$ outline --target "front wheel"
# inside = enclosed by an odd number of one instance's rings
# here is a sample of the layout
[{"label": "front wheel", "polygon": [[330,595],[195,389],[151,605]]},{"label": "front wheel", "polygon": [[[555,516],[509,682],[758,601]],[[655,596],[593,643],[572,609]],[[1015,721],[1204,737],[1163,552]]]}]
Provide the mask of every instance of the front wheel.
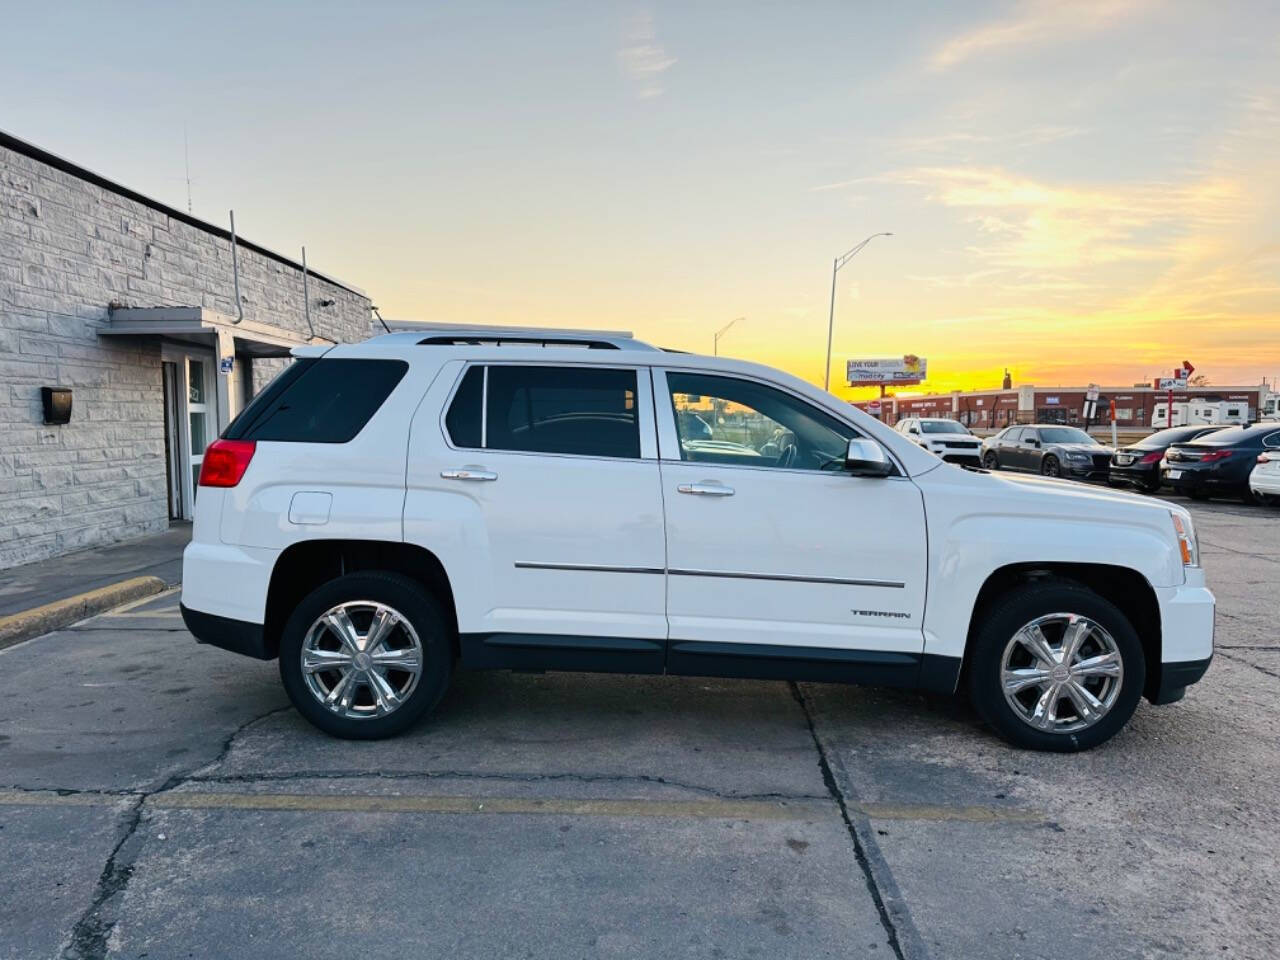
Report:
[{"label": "front wheel", "polygon": [[1016,746],[1044,751],[1073,752],[1092,748],[1108,740],[1124,726],[1135,710],[1145,683],[1145,660],[1138,636],[1125,615],[1110,602],[1086,587],[1065,580],[1031,583],[1007,593],[990,608],[974,635],[968,671],[969,692],[976,709],[1001,737]]},{"label": "front wheel", "polygon": [[379,739],[400,734],[438,703],[449,683],[452,666],[451,623],[438,601],[413,580],[397,573],[375,571],[350,574],[325,583],[303,599],[287,622],[281,637],[279,667],[284,687],[295,708],[310,722],[330,735],[350,739]]},{"label": "front wheel", "polygon": [[1059,477],[1061,472],[1058,459],[1051,455],[1044,458],[1041,465],[1041,471],[1042,475],[1050,477]]}]

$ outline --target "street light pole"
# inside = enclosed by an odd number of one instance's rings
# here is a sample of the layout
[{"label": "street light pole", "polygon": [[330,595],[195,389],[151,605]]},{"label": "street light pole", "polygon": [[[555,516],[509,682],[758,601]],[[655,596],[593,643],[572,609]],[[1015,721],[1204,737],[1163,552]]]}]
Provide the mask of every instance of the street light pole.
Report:
[{"label": "street light pole", "polygon": [[731,321],[715,333],[713,339],[713,356],[718,356],[718,343],[720,338],[736,323],[741,320],[745,319],[745,317],[737,317]]},{"label": "street light pole", "polygon": [[830,369],[832,346],[834,311],[834,305],[838,270],[841,268],[875,238],[883,236],[892,236],[892,232],[880,232],[868,237],[841,256],[837,257],[833,262],[831,298],[830,302],[828,336],[826,359],[826,364],[824,372],[824,389],[829,391]]}]

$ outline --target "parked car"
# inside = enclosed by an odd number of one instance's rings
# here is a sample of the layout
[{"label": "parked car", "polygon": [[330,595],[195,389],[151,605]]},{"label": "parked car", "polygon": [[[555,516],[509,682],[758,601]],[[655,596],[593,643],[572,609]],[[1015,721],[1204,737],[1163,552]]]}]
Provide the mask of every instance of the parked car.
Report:
[{"label": "parked car", "polygon": [[955,420],[943,418],[912,418],[901,420],[895,428],[925,449],[941,457],[944,461],[973,466],[981,466],[982,441],[969,431],[967,427]]},{"label": "parked car", "polygon": [[1199,425],[1162,430],[1144,438],[1137,443],[1117,449],[1111,458],[1109,469],[1109,482],[1113,485],[1133,485],[1144,492],[1153,493],[1162,486],[1161,464],[1167,450],[1172,444],[1188,442],[1223,428],[1218,425],[1211,426]]},{"label": "parked car", "polygon": [[438,705],[455,669],[569,670],[875,683],[954,693],[962,683],[982,716],[1009,742],[1036,750],[1077,751],[1103,743],[1125,724],[1141,698],[1169,704],[1202,676],[1212,655],[1214,598],[1205,585],[1191,515],[1180,507],[1121,494],[946,467],[906,437],[797,377],[747,362],[664,351],[619,334],[435,328],[380,336],[364,343],[296,348],[296,360],[265,388],[205,451],[182,584],[182,616],[197,640],[261,659],[278,658],[283,687],[302,716],[331,735],[372,740],[401,732]]},{"label": "parked car", "polygon": [[1264,422],[1255,425],[1222,429],[1190,442],[1175,444],[1169,447],[1162,465],[1162,479],[1178,492],[1194,499],[1207,499],[1213,496],[1241,498],[1245,503],[1254,500],[1249,478],[1260,454],[1270,450],[1280,451],[1280,424]]},{"label": "parked car", "polygon": [[1107,480],[1112,451],[1080,428],[1047,423],[1009,427],[982,442],[982,464],[989,470],[1005,469],[1035,472],[1046,476],[1090,480]]},{"label": "parked car", "polygon": [[1249,486],[1254,498],[1260,502],[1268,504],[1280,502],[1280,451],[1260,453],[1249,477]]}]

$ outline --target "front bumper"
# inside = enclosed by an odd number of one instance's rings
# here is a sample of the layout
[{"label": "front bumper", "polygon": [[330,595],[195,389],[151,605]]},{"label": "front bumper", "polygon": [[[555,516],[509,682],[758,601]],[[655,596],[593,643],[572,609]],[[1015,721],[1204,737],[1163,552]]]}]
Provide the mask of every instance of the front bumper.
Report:
[{"label": "front bumper", "polygon": [[1061,474],[1067,477],[1095,481],[1105,481],[1108,477],[1109,471],[1107,466],[1101,466],[1091,461],[1085,462],[1073,461],[1068,459],[1061,462]]},{"label": "front bumper", "polygon": [[1213,655],[1214,637],[1215,597],[1204,584],[1204,570],[1192,568],[1187,570],[1187,583],[1178,587],[1155,588],[1160,614],[1162,643],[1158,677],[1148,687],[1148,698],[1155,704],[1171,703],[1181,699],[1187,686],[1199,681],[1207,670]]}]

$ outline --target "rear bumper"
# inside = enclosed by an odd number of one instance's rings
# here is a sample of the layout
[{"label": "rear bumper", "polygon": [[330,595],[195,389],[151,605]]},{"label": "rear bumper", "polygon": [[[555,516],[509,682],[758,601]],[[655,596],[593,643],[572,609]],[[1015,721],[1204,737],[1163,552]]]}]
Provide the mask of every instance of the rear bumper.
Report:
[{"label": "rear bumper", "polygon": [[[1200,468],[1172,464],[1162,469],[1161,474],[1163,481],[1171,486],[1176,492],[1199,491],[1227,491],[1239,493],[1248,485],[1248,474],[1242,475],[1235,471],[1229,473],[1218,469]],[[1171,470],[1180,474],[1175,478],[1170,477]]]},{"label": "rear bumper", "polygon": [[1162,483],[1157,463],[1144,466],[1123,466],[1112,464],[1109,469],[1109,479],[1116,482],[1130,483],[1139,486],[1158,486]]},{"label": "rear bumper", "polygon": [[199,643],[212,645],[229,651],[262,660],[274,659],[275,654],[267,650],[263,625],[193,610],[180,603],[180,609],[185,625]]},{"label": "rear bumper", "polygon": [[1265,474],[1250,475],[1249,486],[1254,492],[1274,496],[1280,496],[1280,474],[1269,473]]}]

